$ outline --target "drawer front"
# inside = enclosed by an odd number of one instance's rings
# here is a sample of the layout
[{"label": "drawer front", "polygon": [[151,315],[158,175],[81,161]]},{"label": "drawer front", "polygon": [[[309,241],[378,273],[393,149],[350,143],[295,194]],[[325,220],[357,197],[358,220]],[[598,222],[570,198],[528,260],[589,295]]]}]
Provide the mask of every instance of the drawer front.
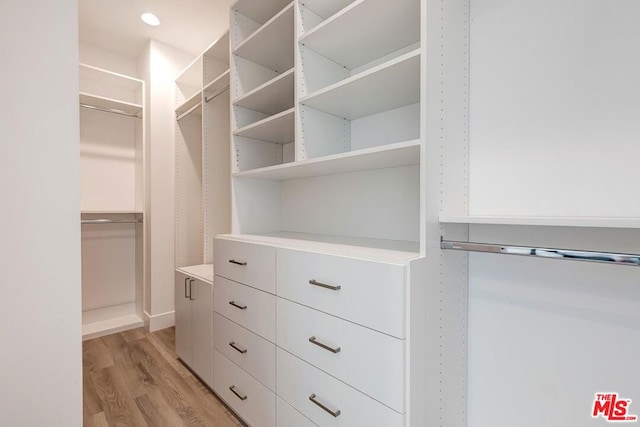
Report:
[{"label": "drawer front", "polygon": [[215,349],[239,366],[263,384],[273,391],[275,391],[275,345],[224,317],[216,313],[214,316],[214,343]]},{"label": "drawer front", "polygon": [[[277,271],[278,277],[277,294],[283,297],[402,339],[405,338],[404,318],[405,298],[405,275],[406,267],[401,266],[286,249],[277,249]],[[320,286],[324,284],[335,289]],[[315,285],[309,282],[314,281]]]},{"label": "drawer front", "polygon": [[214,262],[214,268],[215,274],[271,293],[275,293],[275,248],[268,246],[253,244],[222,239],[215,239],[214,243],[216,256]]},{"label": "drawer front", "polygon": [[271,342],[275,342],[275,296],[271,294],[231,281],[221,277],[214,276],[214,311],[220,314],[266,339]]},{"label": "drawer front", "polygon": [[214,350],[214,391],[244,420],[251,426],[260,427],[275,427],[275,394],[224,356],[218,352]]},{"label": "drawer front", "polygon": [[404,361],[404,341],[300,305],[277,297],[276,308],[277,312],[276,329],[277,345],[295,355],[401,413],[405,413],[404,386],[405,382]]},{"label": "drawer front", "polygon": [[333,426],[352,427],[356,426],[379,427],[403,427],[405,417],[371,398],[285,351],[277,348],[277,385],[278,395],[316,424],[323,426]]},{"label": "drawer front", "polygon": [[280,398],[276,396],[277,404],[277,412],[276,410],[277,418],[276,423],[277,427],[316,427],[317,425],[312,422],[291,406]]}]

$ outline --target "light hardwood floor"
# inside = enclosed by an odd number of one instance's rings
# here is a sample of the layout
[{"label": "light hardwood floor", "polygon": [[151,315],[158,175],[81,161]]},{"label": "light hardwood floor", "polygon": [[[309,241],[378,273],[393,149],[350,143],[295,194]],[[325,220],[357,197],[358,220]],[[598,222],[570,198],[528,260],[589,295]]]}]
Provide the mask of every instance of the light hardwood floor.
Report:
[{"label": "light hardwood floor", "polygon": [[237,420],[177,359],[174,346],[175,330],[171,328],[149,334],[141,328],[83,342],[84,427],[100,426],[161,427],[202,426],[215,427],[242,426]]}]

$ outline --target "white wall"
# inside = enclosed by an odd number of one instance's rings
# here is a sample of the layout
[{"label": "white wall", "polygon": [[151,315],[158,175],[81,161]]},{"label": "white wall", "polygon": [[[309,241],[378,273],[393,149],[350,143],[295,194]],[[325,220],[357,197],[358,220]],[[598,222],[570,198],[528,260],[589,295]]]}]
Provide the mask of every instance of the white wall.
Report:
[{"label": "white wall", "polygon": [[80,62],[89,65],[105,69],[129,76],[138,77],[138,71],[136,58],[129,57],[116,52],[114,52],[86,43],[80,43],[79,48],[79,54]]},{"label": "white wall", "polygon": [[[548,260],[494,254],[471,254],[469,258],[469,427],[578,427],[607,425],[606,421],[591,419],[594,395],[599,392],[619,392],[621,398],[632,399],[630,414],[640,415],[640,310],[640,268],[569,261]],[[470,235],[471,241],[586,249],[630,253],[640,253],[640,230],[485,226],[473,226]]]},{"label": "white wall", "polygon": [[147,135],[149,161],[147,165],[147,178],[149,206],[147,220],[150,227],[150,243],[147,247],[150,251],[150,301],[145,311],[150,320],[150,330],[155,330],[174,325],[174,193],[175,145],[175,101],[174,82],[176,77],[194,58],[190,55],[164,44],[151,40],[148,50],[149,58],[148,101],[147,106],[149,131]]},{"label": "white wall", "polygon": [[0,251],[3,259],[0,292],[0,396],[0,425],[17,427],[48,426],[82,426],[81,315],[79,193],[78,76],[77,4],[75,0],[47,1],[3,0],[0,4],[0,47],[5,63],[0,72],[0,87],[4,101],[0,105],[0,197],[2,201]]}]

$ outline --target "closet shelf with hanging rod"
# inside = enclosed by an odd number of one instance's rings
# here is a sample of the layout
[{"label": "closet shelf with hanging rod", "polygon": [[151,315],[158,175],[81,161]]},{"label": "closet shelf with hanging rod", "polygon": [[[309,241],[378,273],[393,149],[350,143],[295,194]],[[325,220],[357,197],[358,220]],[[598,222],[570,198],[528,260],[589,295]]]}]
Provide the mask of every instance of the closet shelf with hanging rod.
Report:
[{"label": "closet shelf with hanging rod", "polygon": [[568,249],[521,246],[504,245],[498,244],[455,241],[450,241],[442,239],[440,247],[444,250],[452,250],[513,255],[554,259],[601,263],[620,265],[636,266],[640,266],[640,254],[630,254]]},{"label": "closet shelf with hanging rod", "polygon": [[80,224],[126,224],[143,223],[143,219],[138,219],[82,219]]},{"label": "closet shelf with hanging rod", "polygon": [[79,97],[79,105],[83,108],[101,111],[126,116],[137,118],[141,118],[142,107],[141,105],[87,93],[80,92]]}]

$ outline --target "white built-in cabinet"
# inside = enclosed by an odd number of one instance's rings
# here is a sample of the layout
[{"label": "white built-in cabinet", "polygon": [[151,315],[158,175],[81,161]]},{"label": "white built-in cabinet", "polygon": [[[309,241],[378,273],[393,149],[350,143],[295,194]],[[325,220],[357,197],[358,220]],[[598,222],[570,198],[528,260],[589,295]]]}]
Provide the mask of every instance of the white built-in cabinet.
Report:
[{"label": "white built-in cabinet", "polygon": [[231,226],[229,145],[229,37],[227,32],[189,65],[176,79],[175,204],[175,263],[176,271],[175,294],[176,349],[179,357],[186,364],[207,384],[212,388],[213,347],[213,237],[218,234],[228,232]]},{"label": "white built-in cabinet", "polygon": [[175,279],[175,304],[176,352],[179,358],[191,368],[209,387],[213,387],[213,345],[212,341],[213,331],[213,278],[208,270],[201,267],[177,269]]},{"label": "white built-in cabinet", "polygon": [[145,245],[143,220],[144,216],[144,84],[142,80],[85,64],[80,64],[79,75],[80,137],[82,253],[83,340],[141,326],[143,325],[144,259]]},{"label": "white built-in cabinet", "polygon": [[425,191],[426,122],[424,20],[425,1],[334,0],[326,1],[238,0],[231,8],[230,36],[232,233],[215,238],[214,277],[214,390],[248,425],[281,427],[322,425],[425,426],[427,394],[425,368],[427,286],[425,271]]}]

